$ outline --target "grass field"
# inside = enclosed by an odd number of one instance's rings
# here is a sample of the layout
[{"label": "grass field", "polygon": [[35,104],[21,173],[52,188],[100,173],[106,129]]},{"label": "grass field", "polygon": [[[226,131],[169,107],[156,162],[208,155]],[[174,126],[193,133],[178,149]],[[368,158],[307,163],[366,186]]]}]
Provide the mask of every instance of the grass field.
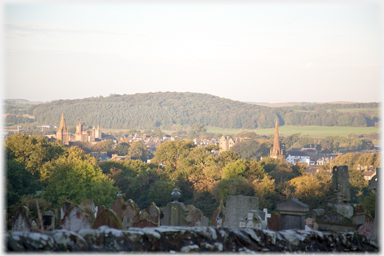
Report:
[{"label": "grass field", "polygon": [[[328,136],[334,136],[338,135],[343,136],[347,136],[352,133],[357,134],[368,134],[372,132],[378,132],[381,130],[376,127],[338,127],[316,126],[280,126],[279,129],[279,134],[287,136],[296,133],[301,133],[301,135],[306,135],[319,137]],[[207,132],[227,134],[237,134],[241,132],[248,131],[252,131],[258,134],[268,135],[269,134],[273,134],[276,128],[260,129],[244,129],[246,130],[238,129],[228,129],[211,127],[207,127]]]},{"label": "grass field", "polygon": [[[307,135],[317,137],[334,136],[338,135],[343,136],[347,136],[352,133],[357,134],[368,134],[372,132],[380,132],[380,129],[376,127],[338,127],[316,126],[280,126],[279,129],[279,134],[285,136],[290,135],[296,133],[301,133],[301,135]],[[213,127],[207,127],[207,132],[214,133],[218,133],[231,135],[246,131],[251,131],[264,135],[273,134],[276,128],[260,129],[229,129]],[[127,131],[130,129],[102,129],[103,132],[114,132]],[[166,133],[170,134],[175,131],[161,130]]]}]

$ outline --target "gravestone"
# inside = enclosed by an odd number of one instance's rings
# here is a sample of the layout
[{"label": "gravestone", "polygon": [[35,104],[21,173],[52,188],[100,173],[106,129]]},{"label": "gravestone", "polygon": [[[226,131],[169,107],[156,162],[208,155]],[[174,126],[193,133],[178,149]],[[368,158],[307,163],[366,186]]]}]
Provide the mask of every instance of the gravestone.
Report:
[{"label": "gravestone", "polygon": [[353,207],[349,204],[350,198],[350,191],[349,174],[347,166],[333,166],[332,183],[332,188],[336,196],[335,201],[332,205],[338,213],[342,215],[347,218],[351,218],[353,214]]},{"label": "gravestone", "polygon": [[318,230],[318,226],[316,222],[313,222],[315,221],[311,218],[307,218],[305,221],[305,222],[306,225],[305,230],[313,230],[317,231]]},{"label": "gravestone", "polygon": [[239,229],[239,222],[240,220],[244,220],[247,216],[248,212],[252,211],[253,210],[258,210],[258,202],[259,204],[258,197],[257,197],[238,195],[234,196],[230,195],[227,198],[225,212],[225,218],[224,225],[222,226],[234,229]]},{"label": "gravestone", "polygon": [[35,221],[33,220],[31,223],[31,232],[39,232],[39,229]]},{"label": "gravestone", "polygon": [[101,207],[98,207],[97,213],[95,218],[96,218],[107,208],[103,205],[99,206]]},{"label": "gravestone", "polygon": [[126,202],[126,206],[124,211],[123,212],[123,222],[122,220],[123,229],[126,229],[130,227],[134,227],[135,223],[136,223],[140,220],[139,216],[140,210],[137,204],[131,199],[130,199]]},{"label": "gravestone", "polygon": [[284,202],[277,204],[277,209],[280,213],[281,217],[280,218],[280,230],[294,229],[303,230],[305,229],[305,216],[306,214],[309,210],[309,206],[300,201],[296,199],[291,199]]},{"label": "gravestone", "polygon": [[220,204],[219,206],[214,212],[211,217],[211,225],[214,227],[222,227],[225,220],[225,213],[224,215],[225,208],[223,202],[223,200],[220,200]]},{"label": "gravestone", "polygon": [[261,229],[267,229],[268,225],[268,219],[271,218],[271,214],[269,213],[268,212],[267,208],[264,208],[263,211],[259,210],[258,213],[259,217],[261,221]]},{"label": "gravestone", "polygon": [[120,219],[122,222],[123,220],[123,211],[125,210],[126,206],[126,205],[123,198],[122,197],[118,197],[117,199],[111,207],[110,209],[113,210]]},{"label": "gravestone", "polygon": [[51,211],[46,211],[42,217],[43,224],[44,228],[44,230],[54,230],[55,228],[55,214]]},{"label": "gravestone", "polygon": [[153,201],[146,209],[147,210],[141,211],[139,213],[139,220],[135,223],[132,225],[135,227],[142,227],[140,228],[149,227],[156,227],[160,226],[160,210]]},{"label": "gravestone", "polygon": [[60,222],[62,228],[70,231],[77,232],[82,229],[90,229],[95,219],[93,213],[88,209],[82,209],[80,206],[76,205],[72,205],[68,211],[66,213],[63,218]]},{"label": "gravestone", "polygon": [[192,221],[191,222],[190,226],[208,226],[208,218],[206,218],[201,210],[192,205],[187,205],[188,213],[187,218]]},{"label": "gravestone", "polygon": [[26,232],[30,232],[31,230],[31,224],[29,220],[29,209],[25,206],[21,206],[17,211],[12,220],[12,232],[17,231]]},{"label": "gravestone", "polygon": [[259,210],[250,210],[252,211],[248,212],[247,216],[245,219],[241,219],[239,223],[239,227],[242,228],[252,228],[261,229],[261,220],[259,216]]},{"label": "gravestone", "polygon": [[119,229],[122,230],[123,228],[120,218],[117,216],[115,212],[109,209],[105,209],[96,219],[92,227],[94,229],[96,229],[100,227],[105,225],[111,228]]},{"label": "gravestone", "polygon": [[375,239],[376,235],[375,223],[373,219],[373,218],[368,215],[365,215],[365,219],[363,224],[358,228],[358,233],[364,235],[369,239]]},{"label": "gravestone", "polygon": [[97,212],[95,204],[91,199],[84,199],[80,204],[79,206],[83,208],[84,209],[88,209],[94,214],[95,218],[97,216],[95,215]]},{"label": "gravestone", "polygon": [[333,169],[332,184],[332,188],[335,194],[335,198],[330,201],[326,206],[325,209],[313,209],[313,217],[314,221],[318,224],[318,231],[327,231],[332,230],[342,232],[356,231],[363,222],[361,217],[359,217],[360,214],[354,215],[353,207],[349,204],[350,196],[349,174],[347,166],[334,166]]},{"label": "gravestone", "polygon": [[164,207],[162,211],[163,213],[162,217],[160,220],[161,225],[164,226],[190,226],[192,221],[187,218],[189,211],[187,207],[181,202],[178,202],[178,198],[180,197],[180,194],[177,189],[173,189],[175,190],[171,193],[171,195],[174,201],[169,203]]},{"label": "gravestone", "polygon": [[272,212],[271,215],[271,216],[267,224],[268,229],[271,230],[276,231],[280,231],[280,220],[281,216],[280,214],[276,212]]},{"label": "gravestone", "polygon": [[64,217],[64,216],[70,208],[71,206],[71,202],[67,201],[66,201],[60,209],[61,215],[61,221]]}]

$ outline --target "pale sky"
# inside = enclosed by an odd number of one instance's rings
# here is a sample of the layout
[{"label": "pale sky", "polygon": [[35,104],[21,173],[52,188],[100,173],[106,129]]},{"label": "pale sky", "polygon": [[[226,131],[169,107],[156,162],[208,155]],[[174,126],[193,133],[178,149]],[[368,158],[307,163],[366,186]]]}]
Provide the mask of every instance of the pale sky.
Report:
[{"label": "pale sky", "polygon": [[4,23],[3,40],[4,54],[5,98],[15,98],[36,101],[48,101],[62,99],[73,99],[112,94],[129,94],[164,91],[190,92],[206,93],[234,100],[249,102],[318,102],[339,101],[380,102],[380,46],[381,20],[379,4],[374,2],[334,3],[311,2],[307,4],[302,2],[220,2],[192,2],[171,2],[95,2],[79,4],[74,2],[52,3],[8,3],[3,6]]}]

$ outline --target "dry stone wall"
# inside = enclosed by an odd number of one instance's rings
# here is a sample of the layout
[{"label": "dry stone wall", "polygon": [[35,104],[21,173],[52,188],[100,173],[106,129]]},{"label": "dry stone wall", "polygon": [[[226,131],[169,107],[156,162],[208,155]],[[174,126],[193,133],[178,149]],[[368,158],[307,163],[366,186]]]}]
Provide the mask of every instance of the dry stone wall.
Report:
[{"label": "dry stone wall", "polygon": [[5,235],[6,241],[6,251],[11,252],[21,252],[25,251],[36,252],[138,252],[256,252],[358,252],[366,251],[373,252],[378,252],[378,244],[355,232],[348,232],[344,233],[296,230],[273,231],[247,228],[243,229],[236,229],[205,227],[172,227],[168,226],[139,228],[130,228],[126,230],[119,230],[103,226],[97,229],[83,229],[77,232],[62,230],[49,231],[45,234],[29,232],[15,232]]}]

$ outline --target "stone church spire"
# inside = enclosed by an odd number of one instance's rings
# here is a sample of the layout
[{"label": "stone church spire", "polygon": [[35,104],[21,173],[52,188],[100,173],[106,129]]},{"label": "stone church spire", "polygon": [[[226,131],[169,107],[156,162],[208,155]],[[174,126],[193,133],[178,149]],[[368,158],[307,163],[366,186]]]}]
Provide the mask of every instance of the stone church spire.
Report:
[{"label": "stone church spire", "polygon": [[70,138],[69,133],[67,129],[65,121],[64,114],[62,113],[61,121],[58,129],[56,133],[56,139],[63,141],[64,144],[66,145],[70,144],[69,143]]},{"label": "stone church spire", "polygon": [[58,129],[64,131],[66,130],[66,125],[65,120],[63,112],[62,115],[60,125]]},{"label": "stone church spire", "polygon": [[270,152],[270,157],[273,158],[281,158],[283,157],[282,152],[280,146],[279,138],[278,123],[278,119],[276,119],[276,124],[274,138],[274,142],[272,150]]},{"label": "stone church spire", "polygon": [[273,151],[277,151],[280,152],[279,134],[278,127],[278,119],[276,119],[276,124],[274,138]]}]

